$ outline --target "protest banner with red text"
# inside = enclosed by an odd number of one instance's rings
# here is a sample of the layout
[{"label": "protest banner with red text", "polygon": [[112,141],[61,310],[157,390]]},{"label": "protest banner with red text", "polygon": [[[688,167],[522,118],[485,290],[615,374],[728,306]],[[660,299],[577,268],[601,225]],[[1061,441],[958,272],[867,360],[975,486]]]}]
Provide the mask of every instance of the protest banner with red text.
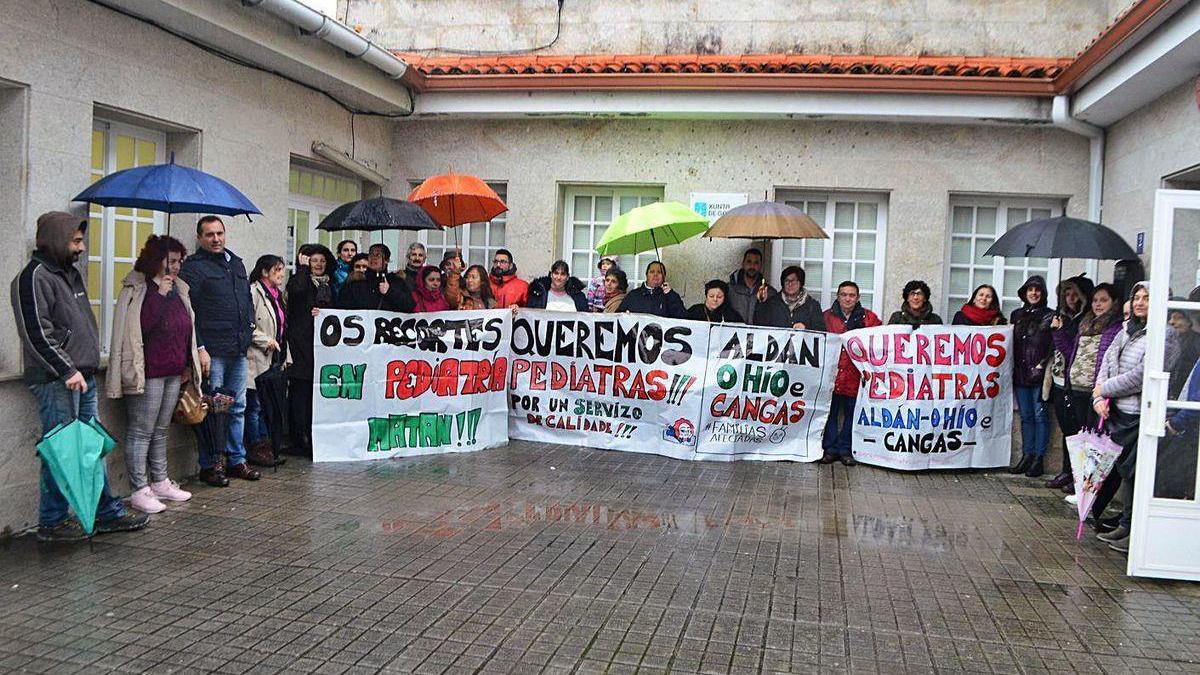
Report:
[{"label": "protest banner with red text", "polygon": [[510,366],[509,435],[518,439],[659,454],[681,459],[694,459],[697,445],[705,360],[708,347],[709,324],[634,314],[583,314],[521,309],[513,319]]},{"label": "protest banner with red text", "polygon": [[711,325],[697,459],[714,460],[776,460],[815,461],[822,456],[822,435],[828,414],[841,343],[838,336],[825,333],[732,324]]},{"label": "protest banner with red text", "polygon": [[509,372],[510,312],[501,310],[444,312],[412,315],[378,311],[322,310],[315,320],[312,440],[315,461],[343,461],[471,451],[508,443],[506,386]]},{"label": "protest banner with red text", "polygon": [[1012,387],[1012,327],[924,326],[917,328],[891,325],[852,331],[843,335],[843,346],[862,374],[853,427],[853,455],[859,462],[899,469],[990,468],[1007,465],[1010,456],[1013,400]]}]

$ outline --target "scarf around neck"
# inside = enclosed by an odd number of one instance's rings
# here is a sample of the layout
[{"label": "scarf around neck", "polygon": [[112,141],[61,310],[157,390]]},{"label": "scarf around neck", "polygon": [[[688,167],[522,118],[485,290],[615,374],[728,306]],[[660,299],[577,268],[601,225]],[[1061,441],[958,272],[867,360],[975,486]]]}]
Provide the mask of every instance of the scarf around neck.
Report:
[{"label": "scarf around neck", "polygon": [[992,308],[982,309],[976,306],[973,303],[969,302],[962,306],[961,310],[968,320],[974,324],[980,326],[993,325],[1000,313],[999,308]]},{"label": "scarf around neck", "polygon": [[794,311],[798,307],[802,305],[807,301],[808,297],[806,289],[802,288],[798,294],[798,295],[793,298],[789,298],[786,293],[781,292],[780,297],[790,311]]}]

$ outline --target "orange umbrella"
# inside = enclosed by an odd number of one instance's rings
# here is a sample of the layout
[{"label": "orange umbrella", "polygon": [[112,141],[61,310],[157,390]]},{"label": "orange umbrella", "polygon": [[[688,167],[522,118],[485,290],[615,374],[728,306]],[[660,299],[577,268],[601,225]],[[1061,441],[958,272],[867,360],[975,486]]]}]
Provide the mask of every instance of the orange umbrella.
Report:
[{"label": "orange umbrella", "polygon": [[502,199],[482,180],[474,176],[449,173],[428,178],[408,195],[408,201],[418,204],[431,216],[436,223],[444,227],[453,227],[470,222],[485,222],[509,210]]}]

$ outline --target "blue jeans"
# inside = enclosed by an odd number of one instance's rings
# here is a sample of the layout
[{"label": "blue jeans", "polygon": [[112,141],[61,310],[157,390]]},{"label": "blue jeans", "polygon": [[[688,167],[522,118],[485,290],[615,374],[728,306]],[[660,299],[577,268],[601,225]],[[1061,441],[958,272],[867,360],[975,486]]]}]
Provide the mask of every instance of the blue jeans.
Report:
[{"label": "blue jeans", "polygon": [[1041,398],[1041,386],[1030,387],[1016,386],[1014,388],[1021,419],[1022,447],[1023,455],[1032,455],[1037,458],[1044,458],[1048,445],[1050,428],[1045,406]]},{"label": "blue jeans", "polygon": [[245,441],[252,445],[269,437],[269,427],[265,415],[265,411],[262,406],[255,390],[246,390],[245,424]]},{"label": "blue jeans", "polygon": [[[79,394],[69,391],[61,380],[43,384],[28,385],[37,402],[43,436],[59,424],[69,422],[77,417],[84,420],[96,418],[98,414],[96,381],[94,376],[87,376],[87,393]],[[53,527],[65,521],[70,515],[70,507],[55,481],[47,465],[43,460],[40,473],[39,527]],[[108,521],[125,516],[126,510],[120,499],[113,496],[106,475],[97,510],[97,521]]]},{"label": "blue jeans", "polygon": [[229,467],[245,462],[245,448],[243,442],[245,415],[247,406],[246,387],[248,371],[245,355],[233,357],[222,357],[212,356],[210,372],[205,386],[213,390],[224,389],[236,397],[235,402],[229,412],[229,424],[224,448],[200,448],[199,461],[202,470],[221,465],[222,453],[227,460]]},{"label": "blue jeans", "polygon": [[[827,456],[850,457],[852,453],[852,428],[857,397],[838,394],[834,393],[832,397],[830,412],[824,430],[822,446]],[[841,419],[839,424],[839,414]]]}]

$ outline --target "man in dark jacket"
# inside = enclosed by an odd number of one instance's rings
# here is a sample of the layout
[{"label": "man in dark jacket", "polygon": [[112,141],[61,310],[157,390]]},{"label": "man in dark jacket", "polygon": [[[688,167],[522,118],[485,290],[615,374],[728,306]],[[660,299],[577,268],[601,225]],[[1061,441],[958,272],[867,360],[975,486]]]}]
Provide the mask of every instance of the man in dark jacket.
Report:
[{"label": "man in dark jacket", "polygon": [[[75,264],[85,249],[87,220],[65,212],[48,212],[37,220],[36,247],[29,262],[11,284],[11,300],[22,349],[24,381],[36,399],[43,434],[78,417],[83,420],[97,418],[98,410],[95,374],[100,362],[98,330],[83,278]],[[70,515],[70,507],[44,460],[39,474],[41,487],[37,535],[38,541],[72,541],[86,538],[81,524]],[[128,513],[119,498],[112,496],[106,475],[97,510],[95,533],[139,530],[148,523],[148,515]]]},{"label": "man in dark jacket", "polygon": [[229,423],[224,447],[200,447],[200,479],[218,488],[228,486],[228,476],[257,481],[262,475],[246,464],[243,437],[248,371],[246,357],[253,333],[254,313],[246,270],[241,259],[225,248],[225,226],[219,217],[210,215],[201,218],[197,225],[198,249],[183,262],[179,276],[190,288],[201,367],[205,376],[205,386],[213,391],[222,390],[236,400],[229,412]]},{"label": "man in dark jacket", "polygon": [[805,288],[805,272],[800,266],[789,266],[783,270],[780,278],[782,291],[769,299],[755,310],[754,325],[826,332],[825,316],[817,299],[809,296]]},{"label": "man in dark jacket", "polygon": [[339,307],[343,309],[378,310],[409,313],[415,309],[415,302],[412,296],[412,290],[405,278],[387,271],[390,260],[390,248],[383,243],[370,245],[368,256],[368,270],[364,279],[350,282],[344,286],[339,299]]},{"label": "man in dark jacket", "polygon": [[419,287],[419,272],[426,265],[427,253],[426,247],[421,242],[413,242],[408,248],[406,258],[406,266],[404,270],[405,277],[411,290]]},{"label": "man in dark jacket", "polygon": [[757,307],[776,294],[776,290],[767,283],[762,272],[762,252],[757,248],[748,248],[743,255],[741,268],[729,276],[729,294],[726,301],[748,324],[754,324],[754,313]]}]

